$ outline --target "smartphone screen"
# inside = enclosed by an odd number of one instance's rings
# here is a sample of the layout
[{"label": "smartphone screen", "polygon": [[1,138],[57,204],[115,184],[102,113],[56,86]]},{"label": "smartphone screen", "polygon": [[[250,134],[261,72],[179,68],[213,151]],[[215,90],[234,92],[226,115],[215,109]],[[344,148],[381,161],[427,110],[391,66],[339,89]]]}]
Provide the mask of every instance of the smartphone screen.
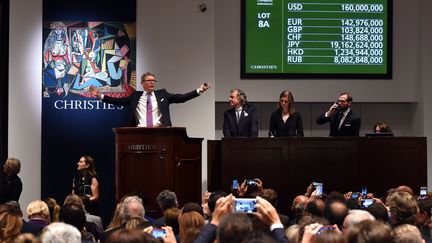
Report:
[{"label": "smartphone screen", "polygon": [[361,202],[361,208],[366,208],[373,204],[374,202],[374,200],[372,199],[362,199]]},{"label": "smartphone screen", "polygon": [[354,192],[353,194],[352,192],[351,199],[353,199],[357,200],[359,197],[360,193],[358,192]]},{"label": "smartphone screen", "polygon": [[257,211],[256,206],[256,199],[254,198],[236,198],[234,204],[235,204],[234,207],[236,212],[248,213],[252,213]]},{"label": "smartphone screen", "polygon": [[361,192],[362,197],[365,198],[367,195],[368,191],[367,187],[362,187]]},{"label": "smartphone screen", "polygon": [[236,179],[234,179],[232,183],[232,190],[238,190],[238,180]]},{"label": "smartphone screen", "polygon": [[318,235],[326,231],[332,230],[336,230],[334,229],[336,228],[330,225],[325,225],[327,226],[322,226],[318,231],[316,234]]},{"label": "smartphone screen", "polygon": [[422,199],[426,199],[427,198],[427,194],[428,192],[427,187],[420,187],[420,197],[418,198]]},{"label": "smartphone screen", "polygon": [[158,228],[153,228],[152,233],[151,233],[153,237],[157,238],[161,238],[165,236],[166,234],[165,230]]},{"label": "smartphone screen", "polygon": [[315,187],[316,191],[316,195],[317,197],[321,197],[323,193],[323,184],[321,183],[317,183]]}]

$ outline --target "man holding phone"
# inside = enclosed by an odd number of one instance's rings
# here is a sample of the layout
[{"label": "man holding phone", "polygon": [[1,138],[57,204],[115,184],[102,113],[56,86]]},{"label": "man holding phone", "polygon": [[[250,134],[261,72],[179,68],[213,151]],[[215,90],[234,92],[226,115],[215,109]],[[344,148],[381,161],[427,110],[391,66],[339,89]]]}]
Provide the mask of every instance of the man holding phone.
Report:
[{"label": "man holding phone", "polygon": [[359,136],[359,132],[361,123],[361,119],[351,108],[352,103],[353,99],[351,93],[345,92],[341,93],[337,101],[330,107],[328,111],[321,115],[316,119],[317,124],[321,125],[325,123],[330,122],[330,132],[329,136]]}]

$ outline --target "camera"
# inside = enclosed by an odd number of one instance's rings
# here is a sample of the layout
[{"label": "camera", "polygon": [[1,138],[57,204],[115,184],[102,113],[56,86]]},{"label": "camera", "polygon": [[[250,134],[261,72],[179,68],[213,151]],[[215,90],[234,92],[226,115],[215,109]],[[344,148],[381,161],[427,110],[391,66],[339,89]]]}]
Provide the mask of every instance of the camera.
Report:
[{"label": "camera", "polygon": [[361,202],[361,208],[365,209],[366,208],[373,204],[375,201],[374,199],[362,199]]},{"label": "camera", "polygon": [[254,198],[236,198],[234,202],[234,204],[235,212],[250,213],[256,212],[257,211],[256,206],[256,199]]},{"label": "camera", "polygon": [[162,229],[158,228],[153,228],[152,232],[151,233],[153,237],[157,238],[161,238],[165,236],[166,235],[166,231]]}]

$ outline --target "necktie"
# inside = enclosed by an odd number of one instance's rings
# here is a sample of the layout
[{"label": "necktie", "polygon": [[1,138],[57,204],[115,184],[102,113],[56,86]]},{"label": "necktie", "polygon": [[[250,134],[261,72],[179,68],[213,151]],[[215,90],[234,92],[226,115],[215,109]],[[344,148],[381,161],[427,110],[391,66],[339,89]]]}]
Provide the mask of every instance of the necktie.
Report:
[{"label": "necktie", "polygon": [[237,123],[238,122],[239,122],[241,114],[241,109],[237,109],[236,112]]},{"label": "necktie", "polygon": [[147,95],[146,112],[146,119],[147,127],[153,127],[153,119],[152,108],[151,93],[149,92],[145,95]]},{"label": "necktie", "polygon": [[343,112],[339,112],[338,119],[338,128],[339,130],[342,124],[342,120],[344,116]]}]

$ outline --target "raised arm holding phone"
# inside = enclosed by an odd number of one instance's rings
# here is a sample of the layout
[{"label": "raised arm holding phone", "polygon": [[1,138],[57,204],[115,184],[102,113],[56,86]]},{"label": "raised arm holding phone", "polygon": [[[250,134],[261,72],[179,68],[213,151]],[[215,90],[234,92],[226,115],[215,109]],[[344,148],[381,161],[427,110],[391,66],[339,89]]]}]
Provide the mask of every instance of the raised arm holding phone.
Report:
[{"label": "raised arm holding phone", "polygon": [[335,103],[331,105],[328,111],[321,115],[317,118],[316,122],[320,125],[330,122],[330,132],[329,136],[359,136],[359,132],[361,124],[361,119],[351,108],[352,103],[353,99],[351,93],[345,92],[341,93],[338,99]]}]

